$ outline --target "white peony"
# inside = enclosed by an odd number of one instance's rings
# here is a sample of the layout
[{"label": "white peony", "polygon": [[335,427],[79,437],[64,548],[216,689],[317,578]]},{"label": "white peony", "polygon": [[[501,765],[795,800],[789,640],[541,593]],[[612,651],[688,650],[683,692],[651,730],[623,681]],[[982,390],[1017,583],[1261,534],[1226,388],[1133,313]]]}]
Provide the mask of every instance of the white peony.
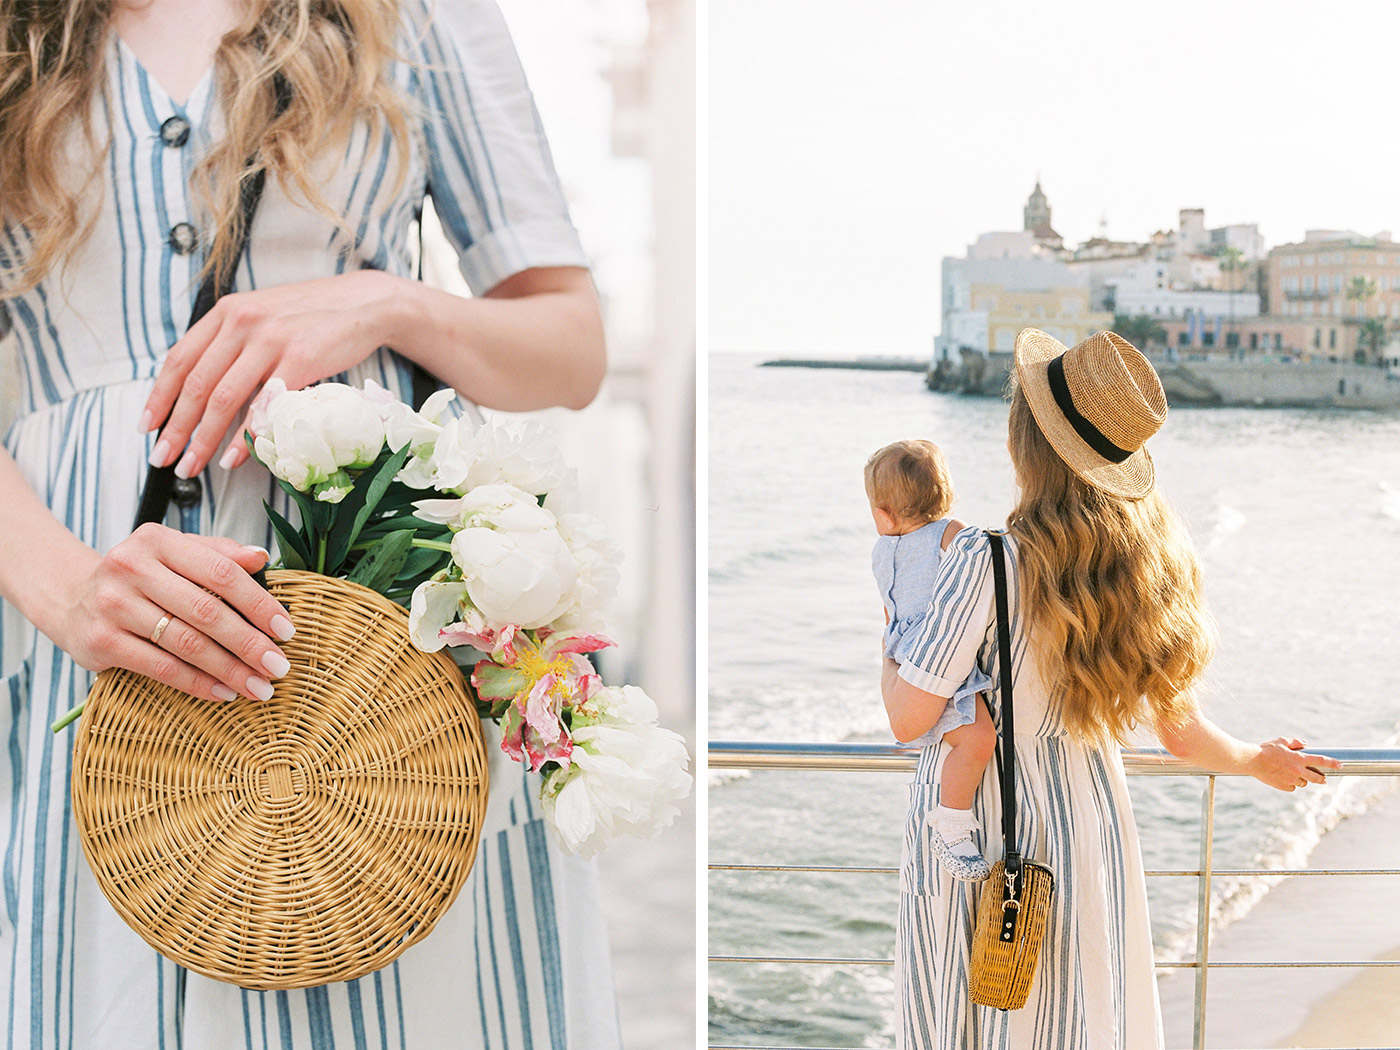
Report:
[{"label": "white peony", "polygon": [[254,404],[252,426],[255,453],[274,475],[303,492],[325,486],[317,492],[317,498],[337,503],[349,490],[343,468],[362,469],[372,464],[384,445],[384,423],[376,406],[362,392],[341,383],[325,383],[289,392],[280,379],[272,379]]},{"label": "white peony", "polygon": [[590,858],[621,834],[651,838],[673,822],[679,811],[676,803],[690,792],[693,781],[686,768],[690,760],[682,737],[656,725],[658,714],[654,702],[639,687],[602,688],[582,707],[575,709],[570,734],[574,743],[568,768],[553,773],[546,782],[542,798],[544,816],[559,845],[568,852]]},{"label": "white peony", "polygon": [[[568,546],[577,566],[578,578],[574,600],[551,626],[558,631],[595,631],[607,629],[609,612],[616,600],[620,581],[619,567],[622,557],[621,549],[608,535],[601,521],[591,515],[580,513],[557,514],[558,530]],[[552,496],[544,502],[547,508],[554,508],[555,502]]]},{"label": "white peony", "polygon": [[427,404],[417,420],[406,416],[396,422],[390,445],[404,435],[399,446],[412,442],[413,454],[398,477],[409,485],[447,492],[464,493],[482,486],[505,483],[537,496],[571,487],[574,473],[566,467],[561,452],[549,431],[537,421],[476,425],[466,418],[450,420],[430,434],[441,406],[429,417]]},{"label": "white peony", "polygon": [[429,580],[419,585],[411,597],[409,617],[409,636],[414,645],[423,652],[435,652],[443,648],[446,643],[440,636],[441,631],[455,620],[466,596],[466,587],[464,583]]},{"label": "white peony", "polygon": [[461,570],[470,601],[491,624],[535,628],[548,624],[575,600],[577,566],[567,544],[559,534],[554,515],[540,506],[532,495],[511,485],[483,485],[457,500],[426,500],[415,503],[418,516],[447,523],[458,530],[451,541],[453,560]]}]

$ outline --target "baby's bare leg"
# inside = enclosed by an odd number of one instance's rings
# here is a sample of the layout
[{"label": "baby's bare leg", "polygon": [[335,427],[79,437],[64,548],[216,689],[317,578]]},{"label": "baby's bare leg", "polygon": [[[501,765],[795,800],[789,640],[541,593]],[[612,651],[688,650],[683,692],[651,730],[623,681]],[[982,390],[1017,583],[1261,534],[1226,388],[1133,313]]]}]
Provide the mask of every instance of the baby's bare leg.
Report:
[{"label": "baby's bare leg", "polygon": [[940,804],[949,809],[970,810],[977,789],[996,746],[996,731],[986,708],[979,694],[975,722],[950,731],[942,738],[950,749],[942,764],[941,777]]}]

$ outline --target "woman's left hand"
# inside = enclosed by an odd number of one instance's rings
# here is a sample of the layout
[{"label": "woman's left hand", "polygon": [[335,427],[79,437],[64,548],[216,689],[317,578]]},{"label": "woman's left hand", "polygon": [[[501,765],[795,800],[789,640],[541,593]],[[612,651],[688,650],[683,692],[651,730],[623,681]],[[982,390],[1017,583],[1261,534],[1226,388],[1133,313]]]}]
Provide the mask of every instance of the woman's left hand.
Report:
[{"label": "woman's left hand", "polygon": [[[210,462],[234,419],[246,412],[248,404],[270,377],[280,377],[290,389],[297,389],[349,369],[384,345],[389,311],[400,278],[375,270],[361,270],[340,275],[224,296],[170,350],[146,404],[140,427],[147,433],[169,416],[151,458],[152,465],[167,466],[176,461],[177,476],[194,477]],[[220,464],[231,469],[249,458],[243,440],[232,441]]]},{"label": "woman's left hand", "polygon": [[1304,742],[1295,738],[1280,737],[1259,745],[1258,751],[1249,762],[1245,771],[1263,783],[1279,790],[1291,792],[1310,783],[1325,784],[1326,778],[1323,769],[1340,769],[1340,762],[1322,754],[1311,754],[1304,751]]}]

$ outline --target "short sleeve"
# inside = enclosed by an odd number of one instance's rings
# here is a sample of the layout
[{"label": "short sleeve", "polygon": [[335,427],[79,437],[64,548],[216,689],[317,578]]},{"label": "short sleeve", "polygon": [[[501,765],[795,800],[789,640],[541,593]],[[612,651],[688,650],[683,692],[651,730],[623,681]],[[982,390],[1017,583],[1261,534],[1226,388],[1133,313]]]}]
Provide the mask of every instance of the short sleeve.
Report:
[{"label": "short sleeve", "polygon": [[409,0],[406,7],[413,94],[423,108],[423,131],[427,157],[427,184],[446,236],[458,252],[461,272],[473,293],[479,295],[521,270],[542,266],[585,266],[589,265],[570,217],[534,101],[503,17],[494,0]]},{"label": "short sleeve", "polygon": [[977,665],[977,656],[991,621],[994,596],[990,541],[981,529],[970,527],[959,532],[945,552],[938,569],[929,610],[917,640],[907,651],[898,675],[913,685],[936,696],[951,697],[963,684]]}]

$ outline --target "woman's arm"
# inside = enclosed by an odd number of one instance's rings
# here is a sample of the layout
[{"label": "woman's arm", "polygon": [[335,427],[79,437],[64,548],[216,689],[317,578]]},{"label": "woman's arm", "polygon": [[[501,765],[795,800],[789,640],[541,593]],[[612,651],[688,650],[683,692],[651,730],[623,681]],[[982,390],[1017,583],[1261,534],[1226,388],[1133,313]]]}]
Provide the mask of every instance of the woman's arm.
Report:
[{"label": "woman's arm", "polygon": [[[183,478],[199,473],[212,460],[229,427],[270,377],[279,377],[293,390],[352,368],[382,346],[392,347],[471,399],[489,407],[515,411],[553,406],[584,407],[596,395],[606,364],[600,308],[589,272],[581,267],[543,267],[522,271],[496,285],[482,298],[467,298],[429,288],[412,280],[370,270],[225,296],[171,348],[146,404],[141,426],[148,432],[170,415],[151,460],[159,466],[174,464]],[[231,469],[249,458],[242,440],[234,439],[220,464]]]},{"label": "woman's arm", "polygon": [[926,733],[938,721],[950,697],[938,696],[920,689],[887,668],[882,678],[882,693],[892,733],[897,741],[912,741]]},{"label": "woman's arm", "polygon": [[1195,708],[1185,722],[1174,726],[1158,721],[1157,732],[1163,746],[1173,755],[1198,766],[1224,773],[1248,775],[1278,790],[1292,791],[1308,782],[1325,783],[1324,768],[1339,769],[1341,763],[1322,755],[1304,753],[1304,742],[1293,738],[1279,738],[1257,745],[1248,744],[1230,735]]},{"label": "woman's arm", "polygon": [[[286,673],[287,661],[271,638],[291,638],[292,626],[287,610],[249,576],[267,560],[267,552],[226,539],[188,535],[158,525],[145,525],[105,555],[100,555],[60,523],[34,493],[9,454],[0,449],[0,534],[11,539],[0,547],[0,596],[12,604],[38,629],[89,671],[118,666],[134,670],[192,695],[207,699],[230,700],[237,694],[267,700],[273,691],[269,680]],[[167,613],[171,617],[156,644],[149,640],[156,626]]]}]

